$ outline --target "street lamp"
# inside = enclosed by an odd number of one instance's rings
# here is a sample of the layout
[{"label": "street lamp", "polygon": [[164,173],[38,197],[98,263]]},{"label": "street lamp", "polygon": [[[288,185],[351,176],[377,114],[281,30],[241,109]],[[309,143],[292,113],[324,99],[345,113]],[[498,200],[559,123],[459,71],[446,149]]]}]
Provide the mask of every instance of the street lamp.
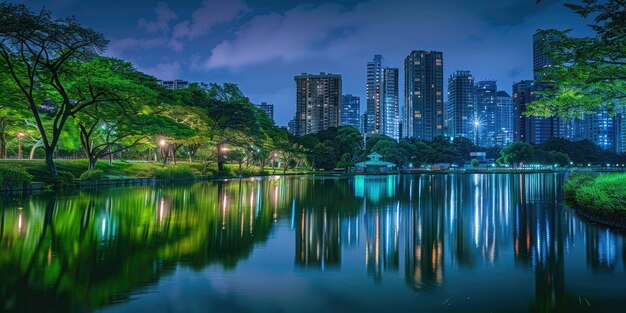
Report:
[{"label": "street lamp", "polygon": [[22,149],[22,140],[26,135],[26,134],[22,132],[18,132],[17,134],[18,140],[18,160],[21,160],[23,156]]},{"label": "street lamp", "polygon": [[161,151],[163,159],[163,165],[166,166],[167,164],[167,155],[165,149],[167,142],[163,139],[162,138],[159,142],[159,146],[161,147]]}]

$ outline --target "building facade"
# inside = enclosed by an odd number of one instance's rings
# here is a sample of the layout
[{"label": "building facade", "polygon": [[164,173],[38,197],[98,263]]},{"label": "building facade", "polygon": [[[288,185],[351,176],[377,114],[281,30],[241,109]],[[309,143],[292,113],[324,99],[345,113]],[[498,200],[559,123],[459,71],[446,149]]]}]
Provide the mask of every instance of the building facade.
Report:
[{"label": "building facade", "polygon": [[341,126],[351,126],[356,128],[360,130],[360,121],[361,117],[360,112],[360,97],[349,94],[342,96],[341,115]]},{"label": "building facade", "polygon": [[367,121],[365,129],[366,135],[381,134],[399,140],[399,116],[400,112],[399,108],[398,91],[398,76],[399,70],[396,68],[383,68],[383,57],[380,55],[375,55],[372,61],[367,63],[366,97],[367,99],[367,112],[366,110]]},{"label": "building facade", "polygon": [[269,104],[265,102],[261,102],[263,103],[257,105],[257,107],[266,113],[269,118],[273,121],[274,121],[274,106],[273,104]]},{"label": "building facade", "polygon": [[397,141],[400,139],[399,126],[399,102],[398,87],[399,70],[396,68],[384,68],[383,73],[383,86],[381,112],[381,134],[391,137]]},{"label": "building facade", "polygon": [[473,127],[476,128],[477,136],[476,145],[483,147],[492,147],[496,145],[496,116],[498,107],[497,106],[497,85],[495,80],[486,80],[484,81],[480,81],[475,85],[476,109],[476,114]]},{"label": "building facade", "polygon": [[474,126],[476,114],[475,105],[474,78],[469,71],[457,71],[449,77],[448,84],[447,119],[446,127],[448,132],[448,136],[452,138],[459,137],[464,137],[476,142],[478,134],[477,132],[478,128]]},{"label": "building facade", "polygon": [[170,80],[166,81],[160,80],[159,79],[158,84],[168,89],[172,90],[187,89],[189,86],[189,82],[185,80],[175,79],[177,80]]},{"label": "building facade", "polygon": [[299,136],[309,134],[313,134],[331,127],[338,127],[340,124],[340,107],[342,91],[342,82],[341,75],[322,73],[317,75],[304,73],[294,77],[296,84],[296,104],[295,129],[295,134]]},{"label": "building facade", "polygon": [[514,106],[512,97],[506,91],[498,91],[496,95],[495,131],[495,146],[500,147],[505,147],[514,141]]},{"label": "building facade", "polygon": [[414,50],[404,60],[405,75],[404,86],[404,99],[403,136],[423,140],[432,141],[435,137],[444,135],[444,110],[443,87],[443,53],[435,51]]}]

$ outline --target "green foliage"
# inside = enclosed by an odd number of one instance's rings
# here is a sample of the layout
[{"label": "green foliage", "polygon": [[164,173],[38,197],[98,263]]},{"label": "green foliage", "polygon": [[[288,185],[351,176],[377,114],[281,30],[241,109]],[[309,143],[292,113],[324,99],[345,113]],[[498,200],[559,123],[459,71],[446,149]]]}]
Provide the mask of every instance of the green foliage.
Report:
[{"label": "green foliage", "polygon": [[53,176],[49,174],[48,178],[44,176],[42,180],[48,188],[57,189],[67,188],[68,187],[74,185],[74,181],[75,177],[72,173],[64,171],[58,171],[57,176]]},{"label": "green foliage", "polygon": [[175,166],[168,166],[155,171],[154,176],[157,180],[164,181],[188,181],[194,179],[194,173],[188,168],[179,167]]},{"label": "green foliage", "polygon": [[502,157],[501,162],[505,164],[521,164],[526,162],[530,160],[533,154],[533,148],[530,144],[523,142],[515,142],[510,145],[502,150],[501,153]]},{"label": "green foliage", "polygon": [[22,186],[31,182],[32,176],[23,168],[18,166],[16,167],[12,167],[0,166],[0,190],[12,187]]},{"label": "green foliage", "polygon": [[93,170],[88,170],[81,174],[79,178],[80,180],[85,181],[98,181],[103,179],[104,177],[104,172],[103,170],[95,169],[91,169]]},{"label": "green foliage", "polygon": [[477,167],[481,164],[480,163],[477,159],[472,159],[470,164],[471,164],[472,167]]},{"label": "green foliage", "polygon": [[587,37],[579,38],[570,36],[570,30],[562,31],[552,29],[541,32],[546,50],[545,52],[550,58],[552,65],[541,70],[542,83],[550,87],[539,93],[547,96],[531,103],[526,111],[532,115],[547,116],[554,115],[568,117],[575,116],[580,117],[585,114],[598,112],[603,110],[612,113],[619,109],[623,108],[626,103],[626,45],[624,37],[626,30],[626,24],[623,19],[626,14],[626,6],[623,0],[609,0],[605,1],[591,0],[584,0],[582,5],[566,4],[566,6],[584,18],[592,18],[593,22],[590,26],[595,33],[595,37]]}]

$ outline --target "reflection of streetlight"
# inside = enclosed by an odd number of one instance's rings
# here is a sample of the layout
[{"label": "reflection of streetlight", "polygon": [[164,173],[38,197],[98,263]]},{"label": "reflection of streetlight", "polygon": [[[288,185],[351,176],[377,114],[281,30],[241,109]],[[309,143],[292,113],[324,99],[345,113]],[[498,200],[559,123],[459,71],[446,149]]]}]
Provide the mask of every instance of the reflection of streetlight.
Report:
[{"label": "reflection of streetlight", "polygon": [[26,135],[26,134],[22,132],[18,132],[17,134],[18,140],[18,160],[21,160],[23,155],[22,152],[22,140]]},{"label": "reflection of streetlight", "polygon": [[23,226],[23,209],[24,208],[20,207],[18,209],[18,234],[21,234]]}]

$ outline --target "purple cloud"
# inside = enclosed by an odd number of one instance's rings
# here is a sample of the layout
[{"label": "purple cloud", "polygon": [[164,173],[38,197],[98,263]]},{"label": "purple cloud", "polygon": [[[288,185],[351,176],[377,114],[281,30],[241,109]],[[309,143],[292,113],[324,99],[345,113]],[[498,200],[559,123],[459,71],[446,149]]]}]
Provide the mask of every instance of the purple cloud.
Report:
[{"label": "purple cloud", "polygon": [[155,12],[157,16],[157,20],[153,22],[150,22],[143,18],[138,21],[138,26],[141,28],[145,28],[149,33],[160,32],[169,32],[169,25],[170,21],[176,20],[178,17],[176,13],[170,9],[166,2],[161,1],[156,5]]}]

